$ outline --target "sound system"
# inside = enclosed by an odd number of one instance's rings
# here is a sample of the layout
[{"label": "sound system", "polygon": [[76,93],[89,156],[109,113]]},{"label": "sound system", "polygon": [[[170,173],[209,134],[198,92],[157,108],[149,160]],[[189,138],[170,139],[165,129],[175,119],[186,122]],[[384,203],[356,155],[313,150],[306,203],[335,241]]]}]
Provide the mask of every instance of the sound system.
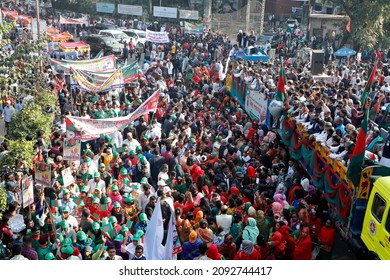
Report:
[{"label": "sound system", "polygon": [[323,73],[324,61],[324,51],[320,50],[312,50],[311,59],[311,74],[314,75],[318,75]]}]

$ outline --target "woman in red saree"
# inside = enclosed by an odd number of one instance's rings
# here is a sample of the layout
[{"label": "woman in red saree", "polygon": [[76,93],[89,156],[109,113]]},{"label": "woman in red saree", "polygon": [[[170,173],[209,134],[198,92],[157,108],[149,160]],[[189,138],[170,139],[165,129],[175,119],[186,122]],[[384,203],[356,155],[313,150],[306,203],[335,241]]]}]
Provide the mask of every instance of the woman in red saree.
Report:
[{"label": "woman in red saree", "polygon": [[294,260],[311,260],[312,258],[312,241],[310,237],[310,230],[308,227],[304,227],[302,231],[300,236],[296,244],[296,246],[294,250],[293,257]]}]

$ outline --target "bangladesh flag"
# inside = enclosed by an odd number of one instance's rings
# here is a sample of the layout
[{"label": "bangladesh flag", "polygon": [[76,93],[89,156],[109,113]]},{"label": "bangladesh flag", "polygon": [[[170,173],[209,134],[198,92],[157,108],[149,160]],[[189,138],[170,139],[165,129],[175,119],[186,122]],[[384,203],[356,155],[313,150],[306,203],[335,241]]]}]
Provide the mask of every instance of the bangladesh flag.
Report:
[{"label": "bangladesh flag", "polygon": [[51,206],[53,207],[57,207],[58,208],[62,207],[62,203],[61,200],[51,200]]},{"label": "bangladesh flag", "polygon": [[356,145],[354,149],[352,157],[348,167],[347,174],[347,178],[351,180],[356,188],[359,186],[360,180],[360,175],[362,168],[363,161],[364,161],[366,146],[367,131],[369,115],[369,107],[367,103],[365,109],[365,113],[363,123],[358,135]]},{"label": "bangladesh flag", "polygon": [[138,69],[139,71],[138,62],[136,61],[131,64],[122,68],[122,71],[124,83],[138,82]]},{"label": "bangladesh flag", "polygon": [[360,99],[361,105],[361,106],[365,108],[365,104],[367,100],[369,94],[371,90],[373,81],[374,81],[377,69],[377,61],[370,75]]},{"label": "bangladesh flag", "polygon": [[286,93],[285,89],[286,79],[284,71],[284,64],[282,60],[277,86],[275,99],[278,101],[279,101],[283,102],[284,106],[284,110],[287,110],[289,106],[288,100],[286,98]]}]

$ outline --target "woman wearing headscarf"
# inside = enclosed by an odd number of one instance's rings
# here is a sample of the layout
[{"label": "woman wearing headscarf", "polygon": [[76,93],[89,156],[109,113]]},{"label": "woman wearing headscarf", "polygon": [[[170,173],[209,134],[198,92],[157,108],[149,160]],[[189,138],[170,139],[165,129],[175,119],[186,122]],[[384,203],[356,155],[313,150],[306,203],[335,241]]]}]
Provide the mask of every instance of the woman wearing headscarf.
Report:
[{"label": "woman wearing headscarf", "polygon": [[325,225],[321,229],[319,233],[318,240],[320,244],[320,251],[317,257],[317,259],[326,260],[330,260],[332,255],[332,251],[334,247],[335,243],[335,237],[336,233],[334,228],[330,219],[327,219]]},{"label": "woman wearing headscarf", "polygon": [[213,243],[214,238],[214,234],[212,230],[207,227],[207,221],[205,220],[201,220],[199,223],[200,227],[196,230],[198,235],[201,240],[209,246]]},{"label": "woman wearing headscarf", "polygon": [[200,222],[203,218],[203,211],[199,210],[196,213],[195,218],[193,224],[194,228],[197,228],[201,225],[199,224]]},{"label": "woman wearing headscarf", "polygon": [[253,218],[249,218],[248,221],[248,225],[244,228],[243,233],[243,240],[249,240],[254,244],[256,243],[256,239],[259,234],[259,230],[256,225],[256,220]]},{"label": "woman wearing headscarf", "polygon": [[242,238],[243,226],[242,222],[242,218],[241,214],[237,213],[234,213],[233,216],[233,221],[230,229],[230,233],[229,234],[233,237],[233,241],[236,245],[237,247],[241,244]]},{"label": "woman wearing headscarf", "polygon": [[229,235],[226,235],[223,243],[219,246],[218,251],[228,260],[233,260],[236,252],[236,245],[233,241],[233,239],[232,235],[228,234]]},{"label": "woman wearing headscarf", "polygon": [[271,248],[276,259],[281,259],[284,257],[286,248],[284,243],[283,242],[283,238],[282,234],[278,231],[274,231],[268,243],[269,247]]},{"label": "woman wearing headscarf", "polygon": [[192,226],[189,220],[187,219],[186,219],[181,227],[178,227],[178,232],[180,240],[180,241],[182,244],[187,241],[189,240],[189,236],[191,231],[192,231]]},{"label": "woman wearing headscarf", "polygon": [[211,244],[208,248],[207,253],[207,255],[210,259],[215,260],[225,260],[225,257],[221,254],[219,253],[218,248],[215,244]]},{"label": "woman wearing headscarf", "polygon": [[311,260],[312,258],[312,241],[310,237],[310,230],[308,227],[304,227],[302,231],[300,236],[298,239],[294,250],[293,257],[294,260]]},{"label": "woman wearing headscarf", "polygon": [[260,260],[261,258],[260,254],[254,247],[254,243],[249,240],[243,240],[242,245],[241,243],[240,249],[237,253],[234,258],[234,260]]}]

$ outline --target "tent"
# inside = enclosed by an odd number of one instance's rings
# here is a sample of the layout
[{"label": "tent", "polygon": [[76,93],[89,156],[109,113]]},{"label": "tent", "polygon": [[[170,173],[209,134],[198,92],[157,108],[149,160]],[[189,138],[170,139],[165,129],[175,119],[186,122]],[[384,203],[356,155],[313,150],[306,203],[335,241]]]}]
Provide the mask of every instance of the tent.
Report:
[{"label": "tent", "polygon": [[356,55],[356,51],[352,50],[353,49],[345,48],[345,47],[338,50],[334,53],[335,56],[340,57],[347,57],[351,56]]}]

